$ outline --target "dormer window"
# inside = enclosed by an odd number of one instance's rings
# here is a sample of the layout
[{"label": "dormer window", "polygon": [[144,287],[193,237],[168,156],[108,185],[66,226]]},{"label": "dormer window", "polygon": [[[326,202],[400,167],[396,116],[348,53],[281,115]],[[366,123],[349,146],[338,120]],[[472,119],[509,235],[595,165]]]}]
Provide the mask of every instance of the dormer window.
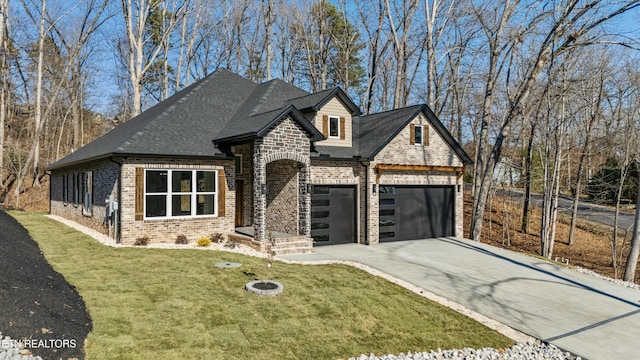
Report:
[{"label": "dormer window", "polygon": [[329,119],[329,137],[336,138],[340,138],[340,121],[339,117],[330,116]]},{"label": "dormer window", "polygon": [[323,115],[322,127],[322,131],[323,135],[329,139],[336,140],[345,140],[346,136],[346,118],[344,117]]}]

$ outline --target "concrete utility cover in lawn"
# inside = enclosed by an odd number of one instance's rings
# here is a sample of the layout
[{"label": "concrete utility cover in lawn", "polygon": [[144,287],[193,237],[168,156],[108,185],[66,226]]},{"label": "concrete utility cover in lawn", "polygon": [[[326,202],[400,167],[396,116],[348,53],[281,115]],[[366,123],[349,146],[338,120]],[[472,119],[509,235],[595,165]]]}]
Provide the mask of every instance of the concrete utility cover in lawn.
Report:
[{"label": "concrete utility cover in lawn", "polygon": [[640,291],[625,288],[542,260],[468,240],[452,238],[440,238],[386,243],[370,246],[351,244],[315,248],[314,254],[284,256],[290,260],[342,260],[355,261],[375,268],[460,304],[520,331],[553,344],[561,348],[591,360],[606,359],[640,359]]}]

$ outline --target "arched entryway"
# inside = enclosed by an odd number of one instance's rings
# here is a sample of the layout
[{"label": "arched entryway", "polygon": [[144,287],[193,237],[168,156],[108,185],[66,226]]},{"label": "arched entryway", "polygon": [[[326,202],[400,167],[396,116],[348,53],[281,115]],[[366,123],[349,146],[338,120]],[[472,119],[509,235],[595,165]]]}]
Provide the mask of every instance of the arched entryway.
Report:
[{"label": "arched entryway", "polygon": [[300,171],[304,164],[287,159],[270,162],[266,166],[266,230],[290,234],[299,235],[299,219],[300,209],[299,205],[302,194],[300,194]]},{"label": "arched entryway", "polygon": [[286,236],[297,236],[310,237],[310,195],[309,191],[310,175],[310,163],[309,158],[291,152],[283,152],[267,155],[262,158],[262,164],[256,167],[256,179],[265,179],[254,184],[254,238],[259,241],[269,241],[269,235]]}]

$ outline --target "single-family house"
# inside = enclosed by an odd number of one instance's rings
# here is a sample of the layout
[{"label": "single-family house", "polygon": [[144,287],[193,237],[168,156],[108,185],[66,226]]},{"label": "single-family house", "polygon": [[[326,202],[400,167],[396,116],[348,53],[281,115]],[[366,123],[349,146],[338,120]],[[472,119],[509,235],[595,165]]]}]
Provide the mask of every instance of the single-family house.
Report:
[{"label": "single-family house", "polygon": [[132,244],[140,237],[148,237],[152,243],[173,243],[180,234],[192,241],[216,233],[250,243],[265,251],[273,241],[276,254],[307,252],[314,246],[347,243],[375,244],[381,242],[447,236],[463,236],[463,198],[462,173],[471,160],[427,105],[417,105],[365,116],[344,91],[337,87],[311,94],[279,79],[257,84],[225,69],[219,69],[51,165],[50,212],[107,234],[117,243]]}]

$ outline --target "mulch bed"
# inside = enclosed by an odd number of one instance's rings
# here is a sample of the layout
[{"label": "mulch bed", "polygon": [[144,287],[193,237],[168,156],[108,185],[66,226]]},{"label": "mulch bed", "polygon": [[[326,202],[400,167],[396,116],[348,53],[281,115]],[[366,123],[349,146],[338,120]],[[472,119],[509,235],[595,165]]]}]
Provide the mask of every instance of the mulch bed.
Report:
[{"label": "mulch bed", "polygon": [[27,339],[38,346],[29,348],[33,355],[40,356],[44,359],[84,359],[84,342],[88,333],[92,328],[92,322],[86,310],[84,302],[74,287],[69,284],[62,275],[54,271],[43,255],[37,244],[29,235],[26,229],[4,211],[0,211],[0,332],[5,336],[9,336],[15,340]]}]

